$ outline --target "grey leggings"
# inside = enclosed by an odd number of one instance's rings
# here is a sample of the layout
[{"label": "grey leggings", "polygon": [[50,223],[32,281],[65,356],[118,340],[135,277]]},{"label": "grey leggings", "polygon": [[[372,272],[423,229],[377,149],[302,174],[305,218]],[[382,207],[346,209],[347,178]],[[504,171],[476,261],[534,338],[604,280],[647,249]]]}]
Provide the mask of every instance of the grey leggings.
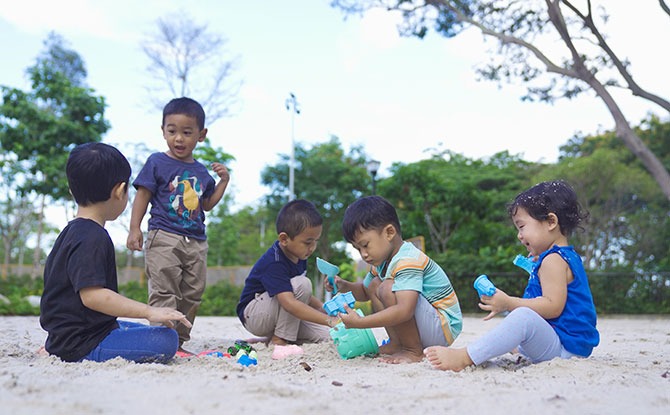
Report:
[{"label": "grey leggings", "polygon": [[534,311],[526,307],[522,307],[514,310],[505,317],[502,322],[478,339],[467,346],[467,351],[474,364],[478,365],[492,358],[500,356],[518,347],[520,353],[527,357],[534,363],[550,360],[556,357],[567,358],[575,356],[562,347],[559,337],[547,321]]}]

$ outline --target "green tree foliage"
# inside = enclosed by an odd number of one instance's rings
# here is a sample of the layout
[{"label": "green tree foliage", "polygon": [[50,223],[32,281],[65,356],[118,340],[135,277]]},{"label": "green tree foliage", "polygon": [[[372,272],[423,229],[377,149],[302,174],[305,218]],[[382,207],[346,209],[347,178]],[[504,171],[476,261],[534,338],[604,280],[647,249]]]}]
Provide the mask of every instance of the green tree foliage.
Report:
[{"label": "green tree foliage", "polygon": [[640,126],[636,130],[645,144],[658,156],[666,168],[670,170],[670,120],[663,121],[657,116],[652,115],[641,122]]},{"label": "green tree foliage", "polygon": [[[544,169],[538,179],[560,177],[570,182],[575,189],[583,206],[590,213],[584,232],[578,232],[573,242],[579,244],[581,253],[591,269],[601,270],[618,268],[625,264],[627,268],[650,261],[646,258],[637,257],[644,251],[627,258],[626,253],[632,246],[642,242],[649,228],[645,223],[659,225],[666,221],[657,215],[664,210],[658,211],[659,197],[663,199],[651,177],[637,164],[626,164],[625,159],[629,153],[623,148],[615,149],[599,148],[588,157],[572,158],[563,158],[560,163]],[[644,216],[647,220],[639,221]]]},{"label": "green tree foliage", "polygon": [[[209,248],[208,263],[215,265],[238,265],[235,252],[238,242],[235,236],[238,232],[239,226],[233,221],[229,221],[229,206],[233,203],[233,198],[228,187],[222,199],[213,210],[207,214],[207,231]],[[235,158],[218,147],[213,146],[210,139],[206,138],[204,142],[199,144],[194,150],[194,158],[206,166],[216,162],[226,165]],[[220,179],[217,175],[212,174],[213,179],[218,182]],[[229,168],[229,174],[233,174],[233,170]]]},{"label": "green tree foliage", "polygon": [[207,230],[210,252],[207,258],[211,265],[249,265],[255,263],[258,259],[276,239],[275,224],[275,218],[270,216],[265,207],[257,207],[247,206],[234,213],[229,213],[227,208],[222,207],[217,209],[214,215],[208,217],[209,223]]},{"label": "green tree foliage", "polygon": [[0,199],[0,231],[2,238],[2,243],[0,250],[3,259],[1,277],[4,281],[8,277],[9,267],[11,261],[21,257],[21,253],[25,253],[25,243],[27,238],[36,227],[37,215],[33,207],[34,202],[30,195],[16,190],[17,184],[22,178],[24,173],[21,164],[16,162],[14,155],[5,153],[0,155],[0,172],[2,179],[0,183],[0,194],[4,195],[4,199]]},{"label": "green tree foliage", "polygon": [[664,111],[670,112],[670,101],[653,93],[635,81],[629,62],[618,55],[608,42],[607,37],[601,30],[606,24],[608,16],[603,7],[592,8],[592,1],[575,3],[568,0],[553,0],[512,2],[496,0],[333,0],[332,4],[349,13],[380,7],[402,15],[403,21],[400,30],[403,35],[424,37],[431,27],[438,33],[448,38],[458,35],[467,28],[473,28],[495,42],[496,47],[491,49],[488,62],[480,66],[477,71],[482,79],[498,82],[509,81],[522,81],[528,90],[523,100],[551,102],[559,98],[573,98],[585,92],[593,93],[606,106],[614,121],[616,135],[641,162],[657,183],[666,198],[670,198],[670,174],[667,168],[642,140],[629,123],[613,92],[621,88],[627,89],[635,96],[655,104]]},{"label": "green tree foliage", "polygon": [[[342,218],[346,207],[358,198],[369,193],[371,186],[371,179],[366,169],[367,159],[361,147],[353,147],[347,154],[342,148],[338,138],[333,136],[329,141],[306,148],[298,144],[295,149],[294,190],[296,198],[309,200],[317,206],[323,218],[323,229],[320,241],[313,257],[320,257],[336,265],[343,265],[351,261],[345,251],[346,245],[343,239],[341,227]],[[282,160],[276,165],[266,167],[262,173],[262,183],[270,188],[271,192],[266,198],[267,209],[274,221],[281,207],[288,202],[289,186],[289,155],[282,155]],[[322,278],[315,267],[315,261],[309,261],[307,273],[312,277],[317,295],[321,295]],[[272,230],[276,236],[273,225]]]},{"label": "green tree foliage", "polygon": [[86,72],[84,62],[76,52],[67,48],[65,41],[55,33],[51,33],[44,43],[44,50],[38,57],[35,64],[26,70],[33,90],[27,91],[8,86],[0,86],[3,101],[0,105],[0,146],[5,154],[11,154],[11,158],[21,165],[22,179],[15,181],[19,194],[26,195],[32,193],[39,195],[37,239],[33,262],[38,265],[42,257],[41,242],[44,231],[43,214],[48,198],[57,202],[69,199],[69,195],[65,167],[69,151],[78,144],[99,141],[110,126],[104,118],[105,99],[94,94],[94,90],[85,85]]},{"label": "green tree foliage", "polygon": [[207,287],[203,295],[201,307],[199,309],[199,315],[208,316],[236,316],[236,307],[242,291],[242,287],[234,285],[227,281],[223,280]]},{"label": "green tree foliage", "polygon": [[2,86],[2,104],[0,108],[0,141],[3,151],[12,153],[25,168],[26,176],[20,190],[48,196],[57,201],[69,198],[65,166],[69,152],[77,144],[100,140],[109,127],[104,117],[105,99],[94,94],[94,90],[83,85],[86,74],[83,61],[76,52],[67,49],[64,40],[53,32],[45,42],[45,49],[32,67],[27,70],[32,86],[31,92],[7,86]]},{"label": "green tree foliage", "polygon": [[0,292],[4,298],[0,296],[0,315],[39,315],[39,307],[32,306],[26,297],[32,295],[38,296],[42,294],[43,288],[43,279],[35,279],[28,276],[23,276],[19,277],[11,275],[6,279],[0,280]]},{"label": "green tree foliage", "polygon": [[208,265],[216,266],[229,265],[237,265],[241,264],[237,260],[239,227],[237,223],[229,213],[228,204],[229,196],[225,195],[222,201],[215,207],[214,211],[207,215],[207,224],[206,228],[208,247],[208,252],[207,259]]},{"label": "green tree foliage", "polygon": [[[585,232],[577,235],[577,240],[592,269],[606,270],[623,269],[630,270],[663,271],[669,268],[670,245],[668,241],[670,221],[667,214],[666,201],[638,159],[632,156],[613,133],[609,132],[598,136],[576,137],[563,147],[561,160],[556,165],[547,167],[546,174],[564,177],[571,182],[583,199],[583,204],[590,212],[590,219]],[[662,123],[655,117],[650,117],[637,128],[639,136],[653,148],[666,165],[670,154],[670,123]]]},{"label": "green tree foliage", "polygon": [[[327,142],[315,145],[308,149],[300,145],[295,146],[295,190],[296,198],[309,200],[317,206],[324,220],[322,236],[315,254],[334,263],[346,260],[341,229],[341,223],[345,208],[359,197],[368,193],[372,181],[366,170],[367,159],[361,147],[354,147],[346,154],[336,136]],[[266,199],[269,211],[276,213],[287,202],[289,169],[288,157],[284,155],[280,164],[266,167],[262,173],[262,183],[270,188],[271,192]]]},{"label": "green tree foliage", "polygon": [[[569,181],[575,188],[590,215],[583,232],[578,232],[571,240],[585,259],[598,312],[637,313],[663,312],[670,302],[670,259],[670,221],[667,210],[667,201],[638,159],[632,156],[612,132],[608,132],[601,135],[573,138],[562,150],[562,157],[558,164],[549,166],[537,176],[538,180],[550,177],[560,177]],[[653,116],[636,128],[638,134],[660,157],[667,166],[670,137],[670,124],[661,122]]]},{"label": "green tree foliage", "polygon": [[[206,138],[203,143],[199,144],[193,151],[193,157],[203,164],[207,165],[216,162],[224,164],[235,160],[234,156],[225,152],[219,147],[214,147],[209,138]],[[218,176],[214,178],[218,181]]]},{"label": "green tree foliage", "polygon": [[448,152],[435,155],[430,159],[408,164],[395,164],[392,169],[392,176],[379,182],[379,193],[396,205],[401,221],[402,231],[405,238],[421,235],[426,237],[426,252],[442,264],[448,272],[465,273],[483,273],[488,269],[509,269],[511,261],[518,249],[515,233],[506,211],[506,206],[518,192],[528,185],[527,177],[540,167],[505,153],[499,153],[487,160],[473,160],[457,154]]}]

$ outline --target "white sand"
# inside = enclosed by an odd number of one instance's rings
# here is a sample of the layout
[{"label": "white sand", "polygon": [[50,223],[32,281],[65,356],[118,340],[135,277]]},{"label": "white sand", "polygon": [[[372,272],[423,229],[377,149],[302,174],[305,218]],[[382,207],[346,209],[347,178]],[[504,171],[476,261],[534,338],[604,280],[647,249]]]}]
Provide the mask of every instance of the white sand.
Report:
[{"label": "white sand", "polygon": [[[433,370],[425,360],[419,364],[391,365],[366,357],[342,360],[333,344],[305,345],[305,355],[277,361],[270,358],[271,349],[258,345],[259,366],[244,367],[231,359],[214,357],[177,359],[168,364],[135,364],[119,359],[103,363],[63,363],[58,358],[34,355],[46,337],[35,317],[0,317],[0,414],[217,414],[342,414],[346,415],[475,413],[488,414],[670,414],[670,316],[640,318],[600,317],[598,327],[602,337],[601,344],[588,359],[555,360],[532,366],[510,354],[488,364],[456,373]],[[191,341],[184,346],[195,351],[216,348],[224,350],[237,339],[250,337],[234,317],[201,317],[196,320]],[[464,330],[456,345],[463,345],[500,321],[483,322],[479,316],[465,317]],[[374,330],[379,338],[384,333]],[[306,370],[302,361],[312,370]]]}]

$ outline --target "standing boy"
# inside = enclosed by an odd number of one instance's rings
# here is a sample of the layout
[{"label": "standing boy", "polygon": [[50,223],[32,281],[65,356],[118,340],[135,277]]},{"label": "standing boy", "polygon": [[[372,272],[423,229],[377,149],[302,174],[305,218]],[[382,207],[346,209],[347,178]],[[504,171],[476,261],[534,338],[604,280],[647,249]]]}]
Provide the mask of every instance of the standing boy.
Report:
[{"label": "standing boy", "polygon": [[[193,151],[198,143],[204,141],[207,133],[204,110],[199,103],[189,98],[183,97],[171,100],[164,108],[161,128],[168,147],[167,151],[152,154],[133,183],[137,190],[133,205],[127,247],[132,250],[141,250],[143,243],[141,223],[150,201],[151,207],[145,251],[145,264],[149,285],[149,304],[180,310],[193,324],[206,284],[207,243],[205,229],[205,211],[211,210],[222,198],[229,181],[228,169],[220,163],[212,163],[211,167],[220,179],[216,184],[205,166],[193,158]],[[183,343],[189,340],[191,328],[185,325],[178,325],[179,346],[178,357],[192,354],[182,349]]]},{"label": "standing boy", "polygon": [[304,352],[295,342],[318,342],[330,339],[327,326],[331,327],[337,323],[337,319],[326,314],[323,309],[323,303],[312,295],[312,285],[310,279],[306,277],[307,260],[315,250],[322,231],[322,217],[311,202],[304,200],[293,200],[281,208],[276,220],[277,240],[255,264],[246,280],[237,308],[239,319],[247,330],[257,336],[267,337],[274,346],[272,357],[276,359]]},{"label": "standing boy", "polygon": [[372,266],[362,283],[352,283],[336,277],[335,281],[339,291],[351,291],[357,301],[371,300],[374,313],[364,317],[352,312],[338,314],[347,328],[361,328],[384,327],[389,335],[390,342],[380,347],[380,352],[387,355],[382,360],[388,363],[405,363],[422,361],[424,346],[452,344],[462,330],[462,317],[459,302],[449,279],[440,266],[409,242],[403,242],[399,220],[396,211],[388,201],[377,195],[358,199],[345,210],[342,227],[345,239],[357,249],[365,262]]},{"label": "standing boy", "polygon": [[178,346],[178,335],[172,328],[147,326],[139,323],[117,320],[117,317],[142,318],[172,327],[174,321],[180,321],[186,326],[191,326],[183,314],[171,308],[157,308],[126,298],[118,293],[114,244],[104,227],[107,221],[113,221],[122,213],[128,203],[128,185],[131,169],[127,159],[114,147],[101,143],[86,143],[73,148],[68,158],[66,172],[70,191],[78,205],[76,217],[61,231],[46,261],[44,275],[44,288],[40,306],[40,324],[48,334],[45,346],[47,352],[69,362],[86,360],[101,361],[120,357],[137,362],[166,362],[174,356]]}]

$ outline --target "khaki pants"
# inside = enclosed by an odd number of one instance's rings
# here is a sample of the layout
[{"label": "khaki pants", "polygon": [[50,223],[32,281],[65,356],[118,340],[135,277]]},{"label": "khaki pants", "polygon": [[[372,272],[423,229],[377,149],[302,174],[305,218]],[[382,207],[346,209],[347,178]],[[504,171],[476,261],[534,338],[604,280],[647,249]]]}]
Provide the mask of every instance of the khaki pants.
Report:
[{"label": "khaki pants", "polygon": [[[276,297],[270,297],[266,291],[255,297],[244,309],[245,327],[248,331],[257,336],[268,337],[275,335],[289,342],[307,342],[311,343],[330,340],[329,329],[325,326],[310,322],[303,321],[294,316],[281,307]],[[312,285],[310,280],[302,275],[291,278],[291,282],[295,298],[307,305],[312,295]]]},{"label": "khaki pants", "polygon": [[[192,324],[199,308],[206,283],[208,245],[206,241],[198,240],[159,230],[151,230],[148,234],[145,246],[145,265],[148,282],[148,304],[157,307],[167,307],[181,311]],[[179,335],[179,346],[189,340],[191,329],[186,327],[182,324],[178,324],[176,330]]]}]

